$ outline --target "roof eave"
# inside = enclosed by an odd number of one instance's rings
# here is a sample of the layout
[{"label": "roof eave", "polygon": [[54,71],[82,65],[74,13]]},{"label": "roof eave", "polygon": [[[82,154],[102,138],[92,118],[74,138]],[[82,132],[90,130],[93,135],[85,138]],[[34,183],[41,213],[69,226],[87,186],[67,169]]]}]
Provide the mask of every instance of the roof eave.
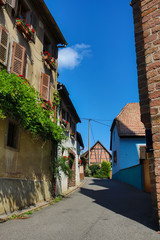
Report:
[{"label": "roof eave", "polygon": [[[56,35],[57,44],[60,44],[66,46],[67,44],[67,43],[65,39],[56,22],[54,18],[48,8],[44,1],[45,0],[32,0],[32,4],[34,4],[41,17],[46,24],[47,27],[48,25],[48,28],[52,29],[52,33],[53,31],[55,36]],[[40,7],[37,7],[38,6]]]}]

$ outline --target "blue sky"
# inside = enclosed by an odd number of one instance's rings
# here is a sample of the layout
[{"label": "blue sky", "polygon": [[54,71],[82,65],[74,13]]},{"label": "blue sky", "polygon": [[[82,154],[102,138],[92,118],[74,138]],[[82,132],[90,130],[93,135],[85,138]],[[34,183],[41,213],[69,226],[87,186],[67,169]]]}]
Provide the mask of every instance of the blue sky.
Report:
[{"label": "blue sky", "polygon": [[[91,147],[98,139],[108,150],[110,147],[110,127],[113,120],[128,102],[139,102],[135,50],[134,29],[132,7],[129,5],[130,1],[126,0],[122,1],[96,0],[90,0],[80,1],[70,0],[66,1],[62,0],[44,0],[56,21],[68,44],[67,49],[61,49],[59,53],[59,76],[58,81],[64,83],[70,93],[70,97],[81,119],[82,118],[88,118],[95,119],[108,126],[101,125],[95,122],[91,121],[92,130],[91,133]],[[82,124],[78,124],[78,131],[81,132],[86,150],[88,147],[88,121],[82,120]]]}]

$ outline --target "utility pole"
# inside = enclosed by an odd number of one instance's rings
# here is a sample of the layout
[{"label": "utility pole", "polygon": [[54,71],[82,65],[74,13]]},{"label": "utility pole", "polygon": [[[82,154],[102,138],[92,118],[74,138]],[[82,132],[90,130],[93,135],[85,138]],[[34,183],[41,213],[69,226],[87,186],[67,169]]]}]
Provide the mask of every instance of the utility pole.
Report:
[{"label": "utility pole", "polygon": [[88,144],[89,158],[89,162],[88,163],[90,167],[90,123],[91,119],[89,119],[89,131],[88,140]]}]

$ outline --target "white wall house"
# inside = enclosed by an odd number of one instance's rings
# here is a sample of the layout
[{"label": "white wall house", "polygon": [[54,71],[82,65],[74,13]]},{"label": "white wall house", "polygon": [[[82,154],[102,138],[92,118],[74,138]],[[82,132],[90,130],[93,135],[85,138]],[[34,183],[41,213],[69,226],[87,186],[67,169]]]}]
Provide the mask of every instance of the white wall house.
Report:
[{"label": "white wall house", "polygon": [[60,154],[67,157],[69,156],[74,159],[72,164],[69,163],[70,167],[71,168],[73,172],[73,176],[71,180],[62,173],[61,176],[61,181],[58,192],[65,192],[68,188],[76,186],[80,181],[80,167],[78,163],[80,154],[80,147],[83,147],[83,141],[77,141],[77,124],[81,122],[79,117],[69,96],[69,94],[66,88],[62,83],[58,83],[58,90],[60,97],[59,119],[59,123],[64,127],[66,136],[67,136],[67,139],[62,142],[62,150]]}]

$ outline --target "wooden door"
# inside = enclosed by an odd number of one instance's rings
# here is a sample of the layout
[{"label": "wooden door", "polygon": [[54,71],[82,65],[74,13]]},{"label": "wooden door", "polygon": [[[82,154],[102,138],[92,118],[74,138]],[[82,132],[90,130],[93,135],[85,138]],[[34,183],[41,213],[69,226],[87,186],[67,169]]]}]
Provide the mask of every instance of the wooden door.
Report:
[{"label": "wooden door", "polygon": [[149,159],[145,159],[147,160],[143,160],[143,176],[144,190],[145,192],[149,192],[150,194],[151,190],[150,178],[149,171]]}]

